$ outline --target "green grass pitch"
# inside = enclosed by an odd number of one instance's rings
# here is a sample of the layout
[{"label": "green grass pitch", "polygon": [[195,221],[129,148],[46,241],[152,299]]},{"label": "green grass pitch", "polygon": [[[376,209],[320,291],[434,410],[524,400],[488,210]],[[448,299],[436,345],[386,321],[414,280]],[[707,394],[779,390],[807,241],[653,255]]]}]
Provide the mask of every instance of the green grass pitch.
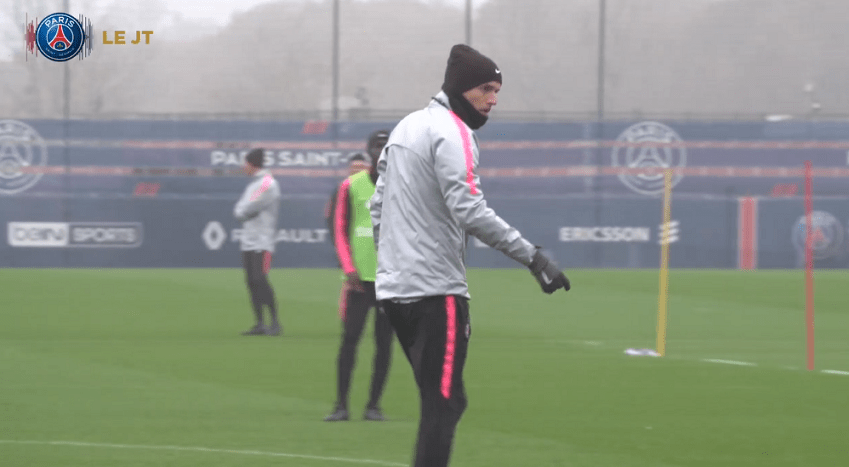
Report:
[{"label": "green grass pitch", "polygon": [[[849,371],[849,319],[846,271],[816,271],[816,371],[805,371],[804,273],[800,271],[671,271],[666,358],[628,357],[625,348],[655,348],[658,274],[650,270],[571,270],[573,289],[570,293],[544,296],[526,270],[470,270],[472,335],[465,376],[470,403],[456,434],[453,467],[519,467],[828,466],[849,465],[849,376],[821,370]],[[1,269],[3,304],[0,316],[0,465],[6,467],[227,466],[332,467],[409,465],[417,426],[418,402],[411,371],[396,342],[383,408],[390,421],[378,423],[359,420],[367,395],[373,351],[370,323],[360,347],[351,393],[352,422],[331,424],[322,421],[335,399],[335,358],[341,330],[337,316],[338,270],[276,269],[271,272],[285,327],[285,337],[242,337],[253,321],[240,269],[172,270],[69,270]],[[706,360],[752,363],[745,366]]]}]

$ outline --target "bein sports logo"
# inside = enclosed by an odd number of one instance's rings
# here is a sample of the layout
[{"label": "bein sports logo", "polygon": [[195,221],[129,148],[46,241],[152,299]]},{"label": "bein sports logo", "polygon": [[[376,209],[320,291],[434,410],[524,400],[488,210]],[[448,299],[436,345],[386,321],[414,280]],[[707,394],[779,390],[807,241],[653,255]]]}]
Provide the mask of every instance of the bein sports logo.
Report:
[{"label": "bein sports logo", "polygon": [[[671,145],[682,142],[680,136],[668,126],[655,122],[642,122],[631,126],[621,133],[617,139],[611,155],[613,167],[621,167],[630,169],[661,169],[685,167],[687,155],[684,147],[675,147]],[[655,170],[654,172],[637,174],[621,174],[617,176],[622,183],[634,192],[647,195],[658,195],[664,191],[664,176],[661,170]],[[684,176],[680,174],[674,174],[672,180],[673,188]],[[663,146],[650,144],[660,142]]]},{"label": "bein sports logo", "polygon": [[87,247],[92,248],[136,248],[142,245],[143,237],[143,225],[137,222],[9,222],[7,226],[7,243],[12,247],[47,248]]},{"label": "bein sports logo", "polygon": [[[81,15],[78,19],[66,13],[60,12],[48,15],[35,27],[32,22],[28,23],[25,34],[26,48],[30,53],[34,53],[36,48],[42,55],[50,60],[58,62],[65,62],[79,55],[81,59],[91,54],[91,44],[90,37],[92,29],[90,22]],[[84,52],[81,56],[79,52]]]},{"label": "bein sports logo", "polygon": [[[812,254],[814,259],[820,260],[838,255],[841,251],[844,241],[844,232],[843,227],[836,217],[829,213],[824,211],[812,211],[811,216]],[[803,256],[805,249],[805,243],[807,228],[806,216],[802,215],[797,221],[794,226],[792,234],[792,241],[798,253]]]},{"label": "bein sports logo", "polygon": [[47,146],[43,138],[30,126],[22,122],[14,120],[1,120],[0,125],[0,194],[14,194],[24,191],[36,184],[44,174],[27,172],[26,168],[45,166],[47,162]]}]

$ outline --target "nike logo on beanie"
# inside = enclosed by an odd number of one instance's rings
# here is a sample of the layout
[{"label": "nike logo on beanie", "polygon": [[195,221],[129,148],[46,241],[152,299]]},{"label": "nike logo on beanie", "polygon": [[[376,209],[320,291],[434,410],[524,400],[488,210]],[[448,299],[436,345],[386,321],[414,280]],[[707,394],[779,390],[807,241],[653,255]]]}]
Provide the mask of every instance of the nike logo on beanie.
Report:
[{"label": "nike logo on beanie", "polygon": [[482,84],[492,81],[502,82],[502,75],[496,63],[476,50],[464,44],[457,44],[451,49],[446,68],[442,90],[451,95],[458,96],[465,92]]}]

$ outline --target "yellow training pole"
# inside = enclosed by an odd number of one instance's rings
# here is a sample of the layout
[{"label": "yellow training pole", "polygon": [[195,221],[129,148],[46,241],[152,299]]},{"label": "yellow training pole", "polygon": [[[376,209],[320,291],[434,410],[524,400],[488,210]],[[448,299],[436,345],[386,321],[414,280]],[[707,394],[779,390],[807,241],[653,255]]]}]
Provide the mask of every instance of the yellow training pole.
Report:
[{"label": "yellow training pole", "polygon": [[662,233],[660,242],[661,247],[660,281],[658,307],[657,342],[656,344],[658,353],[661,357],[665,355],[667,320],[668,280],[669,238],[671,211],[671,199],[672,169],[665,169],[664,174],[663,215]]}]

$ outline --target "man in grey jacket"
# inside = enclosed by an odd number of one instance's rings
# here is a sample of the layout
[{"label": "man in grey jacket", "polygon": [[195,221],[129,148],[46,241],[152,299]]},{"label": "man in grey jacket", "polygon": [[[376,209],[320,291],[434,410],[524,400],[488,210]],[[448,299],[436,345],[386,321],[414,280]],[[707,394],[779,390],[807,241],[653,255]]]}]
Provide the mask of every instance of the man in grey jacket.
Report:
[{"label": "man in grey jacket", "polygon": [[487,207],[476,171],[479,159],[479,145],[474,131],[486,122],[502,84],[501,72],[493,61],[466,45],[454,45],[449,56],[442,90],[426,108],[408,115],[393,130],[378,163],[379,176],[370,206],[377,252],[376,298],[388,315],[411,366],[420,392],[421,414],[413,467],[442,467],[448,465],[456,426],[467,404],[462,375],[471,331],[465,265],[465,252],[468,236],[473,236],[529,268],[545,293],[570,289],[569,281],[553,260]]},{"label": "man in grey jacket", "polygon": [[[252,179],[234,208],[234,217],[243,223],[240,239],[243,265],[252,306],[256,320],[255,326],[242,334],[246,335],[280,335],[281,331],[273,288],[268,280],[268,275],[274,250],[280,197],[279,185],[269,171],[263,168],[265,155],[263,149],[254,149],[245,156],[244,170]],[[264,322],[263,307],[268,307],[271,323],[267,328]]]}]

